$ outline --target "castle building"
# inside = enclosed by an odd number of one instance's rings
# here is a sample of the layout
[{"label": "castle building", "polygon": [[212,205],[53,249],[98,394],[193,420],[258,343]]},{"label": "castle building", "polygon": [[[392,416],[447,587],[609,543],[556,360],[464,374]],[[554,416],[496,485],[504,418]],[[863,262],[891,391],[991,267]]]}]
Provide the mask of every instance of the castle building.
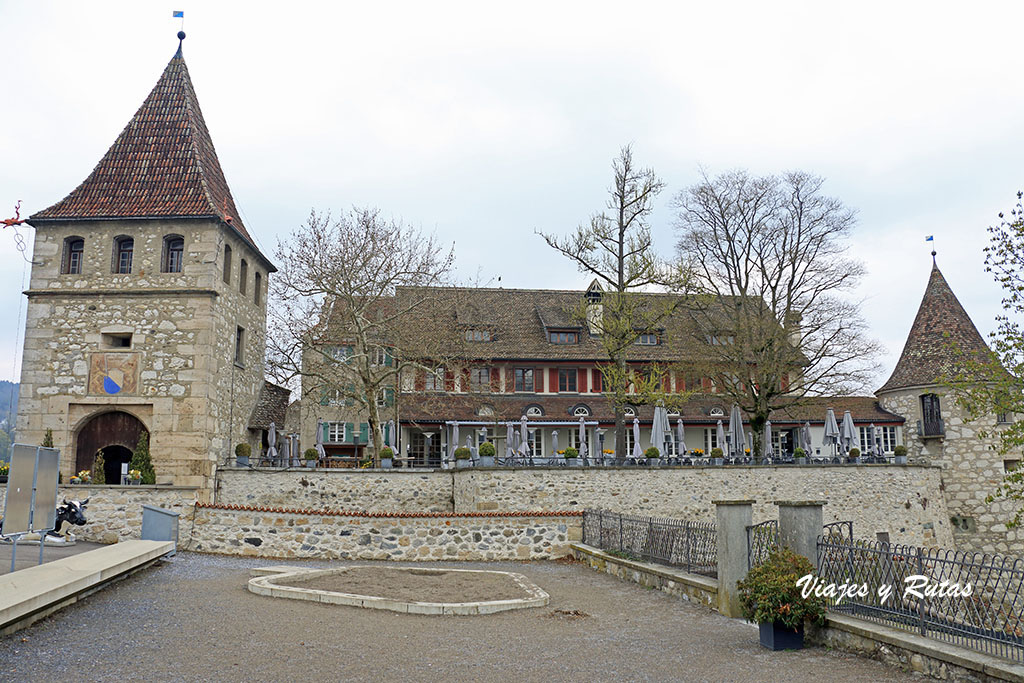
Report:
[{"label": "castle building", "polygon": [[904,437],[910,462],[941,466],[947,506],[950,511],[954,538],[959,549],[987,552],[1020,553],[1022,538],[1016,530],[1008,530],[1004,523],[1013,516],[1013,504],[1007,501],[987,503],[985,498],[996,490],[1006,471],[1016,467],[1020,459],[1005,460],[998,450],[998,430],[1013,419],[1013,414],[985,415],[971,420],[943,382],[957,369],[955,359],[962,354],[976,358],[988,356],[989,348],[934,262],[927,286],[901,355],[891,376],[876,393],[882,407],[907,419]]},{"label": "castle building", "polygon": [[88,177],[64,199],[30,217],[35,235],[17,423],[18,439],[27,443],[41,443],[48,427],[61,454],[63,477],[90,467],[98,450],[104,451],[107,482],[116,484],[142,433],[148,433],[157,482],[210,488],[218,462],[225,462],[235,444],[255,438],[248,428],[263,389],[267,278],[276,268],[260,250],[241,220],[222,170],[194,90],[180,45],[147,98]]}]

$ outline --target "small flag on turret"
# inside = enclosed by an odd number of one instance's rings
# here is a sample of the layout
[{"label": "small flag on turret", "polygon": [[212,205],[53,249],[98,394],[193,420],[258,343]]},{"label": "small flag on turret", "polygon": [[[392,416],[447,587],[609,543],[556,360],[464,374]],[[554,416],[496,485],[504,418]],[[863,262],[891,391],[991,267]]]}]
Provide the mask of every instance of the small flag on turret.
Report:
[{"label": "small flag on turret", "polygon": [[183,18],[183,11],[173,11],[173,13],[172,17],[175,18]]},{"label": "small flag on turret", "polygon": [[930,235],[926,237],[926,241],[933,241],[934,239],[934,237]]}]

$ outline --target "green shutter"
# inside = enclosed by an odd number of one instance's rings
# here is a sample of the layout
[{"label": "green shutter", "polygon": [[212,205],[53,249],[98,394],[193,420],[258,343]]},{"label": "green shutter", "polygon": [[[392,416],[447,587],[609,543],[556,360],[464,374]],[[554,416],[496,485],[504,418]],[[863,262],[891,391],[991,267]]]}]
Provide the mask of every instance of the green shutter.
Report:
[{"label": "green shutter", "polygon": [[390,407],[394,405],[394,399],[395,395],[394,388],[386,388],[385,393],[385,402],[386,406]]},{"label": "green shutter", "polygon": [[360,444],[369,444],[369,430],[368,423],[360,423]]},{"label": "green shutter", "polygon": [[323,443],[329,443],[329,423],[325,422],[322,425],[322,439]]},{"label": "green shutter", "polygon": [[328,391],[326,388],[321,388],[321,395],[320,404],[325,406],[329,404]]},{"label": "green shutter", "polygon": [[345,436],[343,443],[352,443],[352,439],[354,432],[354,424],[348,421],[345,425]]},{"label": "green shutter", "polygon": [[385,366],[390,367],[393,365],[393,360],[390,349],[385,348]]}]

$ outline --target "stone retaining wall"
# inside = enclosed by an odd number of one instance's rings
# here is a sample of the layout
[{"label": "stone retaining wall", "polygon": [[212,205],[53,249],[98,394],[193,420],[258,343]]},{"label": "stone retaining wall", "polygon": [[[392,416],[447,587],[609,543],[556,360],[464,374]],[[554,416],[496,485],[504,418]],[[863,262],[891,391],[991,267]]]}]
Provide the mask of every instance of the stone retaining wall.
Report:
[{"label": "stone retaining wall", "polygon": [[825,522],[853,520],[856,536],[873,538],[880,531],[890,532],[890,541],[916,545],[953,547],[954,543],[938,467],[867,465],[826,467],[756,466],[661,468],[553,468],[415,471],[389,470],[355,471],[270,471],[222,470],[216,503],[320,508],[325,507],[372,511],[492,512],[603,509],[626,513],[714,522],[714,499],[755,498],[754,522],[778,518],[774,500],[825,499]]},{"label": "stone retaining wall", "polygon": [[460,560],[472,561],[553,559],[569,554],[569,541],[578,540],[581,534],[581,516],[573,513],[540,513],[515,515],[375,514],[340,513],[321,510],[275,510],[268,508],[206,506],[198,504],[190,544],[182,534],[183,549],[205,552],[264,557],[414,561]]},{"label": "stone retaining wall", "polygon": [[[121,540],[141,538],[142,505],[146,504],[172,510],[181,514],[181,535],[183,540],[187,532],[184,521],[191,516],[192,506],[198,499],[200,489],[192,487],[148,486],[104,486],[77,485],[73,486],[61,486],[58,492],[58,504],[63,500],[89,500],[86,512],[87,524],[72,530],[77,539],[105,543],[115,543]],[[0,510],[2,512],[6,494],[6,485],[0,485]]]}]

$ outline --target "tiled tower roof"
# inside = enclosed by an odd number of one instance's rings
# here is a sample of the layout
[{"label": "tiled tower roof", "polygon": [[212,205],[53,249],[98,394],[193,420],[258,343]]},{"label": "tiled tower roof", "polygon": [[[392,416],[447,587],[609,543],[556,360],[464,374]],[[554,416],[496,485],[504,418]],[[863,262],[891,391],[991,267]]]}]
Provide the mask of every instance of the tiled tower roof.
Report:
[{"label": "tiled tower roof", "polygon": [[878,393],[909,387],[936,384],[943,375],[953,371],[953,360],[957,349],[970,355],[984,356],[988,354],[989,348],[936,265],[933,265],[926,290],[898,363],[888,381],[879,389]]},{"label": "tiled tower roof", "polygon": [[179,43],[178,49],[145,101],[88,177],[64,199],[31,217],[31,221],[124,218],[216,218],[229,223],[258,252],[258,248],[242,223],[221,167],[199,105]]}]

